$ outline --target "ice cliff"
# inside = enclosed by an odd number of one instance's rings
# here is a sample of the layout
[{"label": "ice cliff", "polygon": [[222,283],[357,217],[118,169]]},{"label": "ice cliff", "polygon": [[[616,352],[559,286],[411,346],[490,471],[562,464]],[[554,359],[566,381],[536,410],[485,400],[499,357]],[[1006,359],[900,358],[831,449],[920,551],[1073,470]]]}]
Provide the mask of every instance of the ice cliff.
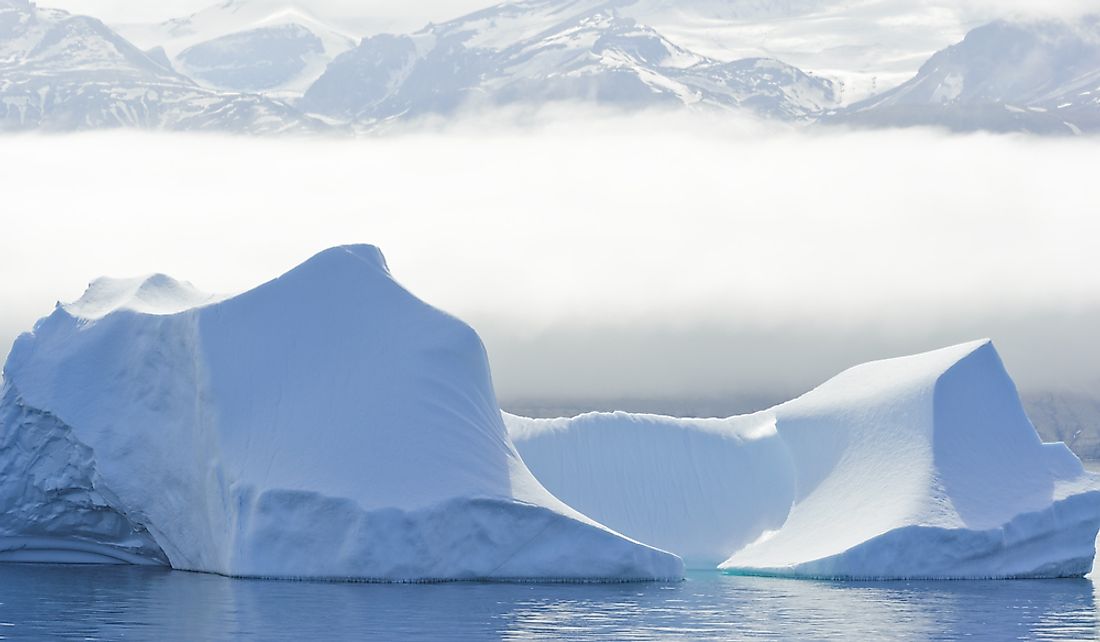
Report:
[{"label": "ice cliff", "polygon": [[526,463],[548,490],[586,514],[627,535],[682,555],[691,566],[719,567],[733,573],[841,579],[1066,577],[1084,575],[1091,570],[1100,518],[1100,485],[1063,444],[1042,444],[1022,408],[1013,383],[991,342],[980,341],[920,355],[865,364],[851,369],[795,400],[756,414],[726,419],[680,419],[619,413],[586,415],[572,419],[535,420],[506,416],[511,435]]},{"label": "ice cliff", "polygon": [[59,307],[16,341],[5,368],[0,411],[0,561],[147,563],[235,576],[415,581],[476,579],[631,580],[678,578],[683,573],[680,558],[618,535],[562,503],[537,483],[513,447],[499,413],[482,342],[468,325],[416,299],[392,278],[379,251],[369,245],[328,249],[287,274],[239,296],[219,300],[165,276],[94,282],[80,301]]}]

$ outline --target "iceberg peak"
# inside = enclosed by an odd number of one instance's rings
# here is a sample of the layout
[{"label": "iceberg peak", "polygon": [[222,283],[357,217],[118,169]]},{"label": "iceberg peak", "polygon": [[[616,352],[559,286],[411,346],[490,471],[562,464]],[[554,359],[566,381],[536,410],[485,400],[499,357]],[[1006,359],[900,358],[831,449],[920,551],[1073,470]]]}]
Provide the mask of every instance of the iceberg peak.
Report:
[{"label": "iceberg peak", "polygon": [[[676,556],[626,538],[576,512],[546,491],[519,457],[502,421],[482,343],[471,327],[418,299],[393,279],[380,250],[367,244],[328,248],[281,276],[244,293],[215,301],[186,284],[162,275],[129,280],[101,279],[82,298],[20,338],[4,369],[10,393],[0,403],[0,558],[0,562],[137,557],[177,568],[237,576],[408,581],[489,579],[642,580],[681,578],[683,564]],[[89,479],[100,494],[91,498],[120,518],[98,521],[64,504],[74,480]],[[42,514],[72,518],[46,522]]]},{"label": "iceberg peak", "polygon": [[346,269],[352,266],[360,267],[365,266],[382,271],[389,275],[389,269],[385,258],[379,247],[369,244],[351,244],[328,248],[318,253],[299,266],[295,270],[304,268],[308,266],[323,265],[330,269]]},{"label": "iceberg peak", "polygon": [[82,296],[75,302],[60,305],[71,316],[87,320],[100,319],[116,311],[124,310],[153,315],[166,315],[175,314],[217,301],[219,296],[203,292],[190,283],[177,280],[164,274],[158,273],[141,277],[127,278],[99,277],[90,283]]},{"label": "iceberg peak", "polygon": [[238,295],[232,299],[245,299],[273,297],[283,301],[293,300],[297,305],[308,306],[333,305],[335,299],[347,300],[355,299],[369,307],[373,305],[370,301],[396,286],[404,296],[411,296],[393,277],[389,270],[386,260],[380,249],[373,245],[358,244],[332,247],[319,252],[283,274],[256,288]]},{"label": "iceberg peak", "polygon": [[[204,292],[189,282],[178,280],[166,274],[155,273],[133,278],[100,277],[92,281],[78,300],[68,303],[59,303],[59,307],[73,317],[85,320],[99,320],[119,310],[154,315],[172,315],[226,300],[234,297]],[[315,287],[342,274],[352,279],[360,278],[364,273],[376,273],[392,279],[384,256],[378,247],[367,244],[354,244],[333,247],[320,252],[267,285],[299,279],[310,283]]]}]

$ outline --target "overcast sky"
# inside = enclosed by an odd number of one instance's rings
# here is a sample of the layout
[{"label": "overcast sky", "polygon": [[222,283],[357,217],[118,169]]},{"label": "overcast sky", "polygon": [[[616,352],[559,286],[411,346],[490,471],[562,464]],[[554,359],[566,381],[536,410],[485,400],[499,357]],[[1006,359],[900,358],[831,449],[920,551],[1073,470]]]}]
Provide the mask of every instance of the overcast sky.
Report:
[{"label": "overcast sky", "polygon": [[[870,0],[820,0],[817,5],[824,7],[865,5],[880,13],[896,13],[901,26],[906,19],[921,21],[937,11],[955,11],[970,19],[988,19],[1016,14],[1043,15],[1079,15],[1100,10],[1100,0]],[[270,4],[274,7],[299,4],[325,15],[368,17],[377,22],[410,25],[409,29],[415,29],[429,21],[441,21],[499,3],[501,0],[242,0]],[[152,2],[145,0],[38,0],[38,4],[96,16],[108,22],[120,23],[160,21],[187,15],[219,3],[212,0],[159,0]],[[666,5],[721,15],[729,15],[727,7],[747,4],[745,0],[641,0],[655,7]],[[814,7],[813,2],[795,3],[777,0],[776,4],[781,6]],[[750,0],[755,8],[763,4],[758,0]]]},{"label": "overcast sky", "polygon": [[[493,0],[257,0],[247,1],[269,3],[274,7],[298,4],[315,10],[324,15],[369,18],[371,23],[399,27],[402,31],[420,28],[429,21],[442,21],[495,4]],[[157,22],[191,14],[219,3],[211,0],[159,0],[152,2],[145,0],[38,0],[39,6],[62,8],[73,12],[92,15],[110,23]]]},{"label": "overcast sky", "polygon": [[491,118],[441,131],[354,141],[288,141],[114,133],[8,139],[0,149],[4,229],[0,243],[0,353],[58,300],[75,300],[91,278],[165,272],[212,292],[237,292],[272,278],[326,246],[365,241],[382,247],[397,278],[423,298],[470,321],[486,339],[502,399],[702,396],[798,392],[857,362],[988,336],[998,343],[1014,375],[1025,387],[1100,386],[1100,252],[1100,211],[1091,191],[1100,154],[1095,142],[981,135],[949,136],[926,132],[811,133],[730,121],[644,116],[571,120],[520,131]]}]

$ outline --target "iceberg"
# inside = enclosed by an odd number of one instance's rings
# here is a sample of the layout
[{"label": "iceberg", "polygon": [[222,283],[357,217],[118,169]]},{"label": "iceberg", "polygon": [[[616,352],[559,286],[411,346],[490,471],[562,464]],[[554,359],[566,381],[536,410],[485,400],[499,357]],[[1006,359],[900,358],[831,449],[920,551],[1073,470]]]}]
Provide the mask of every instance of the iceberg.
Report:
[{"label": "iceberg", "polygon": [[556,499],[530,473],[509,439],[494,393],[484,346],[471,327],[415,298],[392,278],[381,253],[370,245],[330,248],[279,278],[235,297],[215,297],[162,275],[139,280],[96,280],[80,300],[57,308],[16,341],[5,367],[0,409],[0,561],[152,564],[232,576],[387,581],[505,580],[610,581],[679,579],[684,571],[680,558],[615,533]]},{"label": "iceberg", "polygon": [[917,355],[856,366],[797,399],[755,414],[725,419],[685,419],[621,413],[585,415],[571,419],[529,419],[506,415],[510,433],[525,462],[551,493],[612,529],[683,556],[689,566],[719,567],[728,573],[827,579],[936,579],[1076,577],[1091,572],[1100,520],[1100,483],[1062,443],[1043,444],[1024,412],[1015,387],[991,341],[984,340]]}]

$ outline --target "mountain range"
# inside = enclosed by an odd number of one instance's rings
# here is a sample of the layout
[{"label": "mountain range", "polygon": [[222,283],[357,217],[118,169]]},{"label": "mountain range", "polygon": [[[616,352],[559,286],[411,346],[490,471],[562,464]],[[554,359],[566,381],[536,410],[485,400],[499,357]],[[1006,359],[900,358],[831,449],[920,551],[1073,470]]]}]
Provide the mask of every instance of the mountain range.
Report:
[{"label": "mountain range", "polygon": [[469,105],[543,104],[556,101],[581,101],[626,108],[677,106],[747,109],[764,116],[800,121],[837,103],[832,81],[812,76],[777,60],[756,58],[722,63],[675,45],[653,29],[618,13],[619,2],[603,0],[523,0],[493,7],[443,24],[430,26],[409,36],[380,35],[364,39],[358,47],[336,58],[303,98],[304,109],[338,119],[368,122],[401,116],[451,112]]},{"label": "mountain range", "polygon": [[260,95],[217,92],[201,86],[171,68],[156,52],[143,52],[96,19],[38,7],[26,0],[0,0],[0,131],[31,130],[57,131],[127,127],[176,130],[231,130],[263,134],[320,131],[321,122],[303,114],[288,103]]},{"label": "mountain range", "polygon": [[261,91],[269,95],[300,96],[321,74],[334,57],[356,46],[359,40],[353,26],[345,26],[339,19],[320,13],[303,3],[290,3],[279,0],[226,0],[189,15],[154,24],[131,24],[118,27],[121,34],[145,49],[161,47],[175,67],[196,81],[215,89],[242,92]]},{"label": "mountain range", "polygon": [[28,0],[0,0],[0,130],[71,130],[128,127],[175,130],[208,130],[252,134],[370,131],[386,123],[427,116],[445,116],[486,107],[578,102],[629,110],[651,108],[745,112],[755,116],[801,124],[820,123],[864,127],[932,126],[958,130],[1026,131],[1041,134],[1077,134],[1100,130],[1100,20],[995,22],[972,29],[963,40],[936,53],[909,80],[864,99],[847,87],[844,74],[828,72],[831,63],[802,69],[771,56],[732,57],[699,44],[675,25],[707,16],[708,24],[767,25],[769,20],[818,20],[829,4],[820,0],[674,3],[667,0],[512,0],[406,34],[360,34],[352,24],[294,0],[227,0],[190,15],[151,25],[120,25],[117,31],[97,19],[41,7]]}]

